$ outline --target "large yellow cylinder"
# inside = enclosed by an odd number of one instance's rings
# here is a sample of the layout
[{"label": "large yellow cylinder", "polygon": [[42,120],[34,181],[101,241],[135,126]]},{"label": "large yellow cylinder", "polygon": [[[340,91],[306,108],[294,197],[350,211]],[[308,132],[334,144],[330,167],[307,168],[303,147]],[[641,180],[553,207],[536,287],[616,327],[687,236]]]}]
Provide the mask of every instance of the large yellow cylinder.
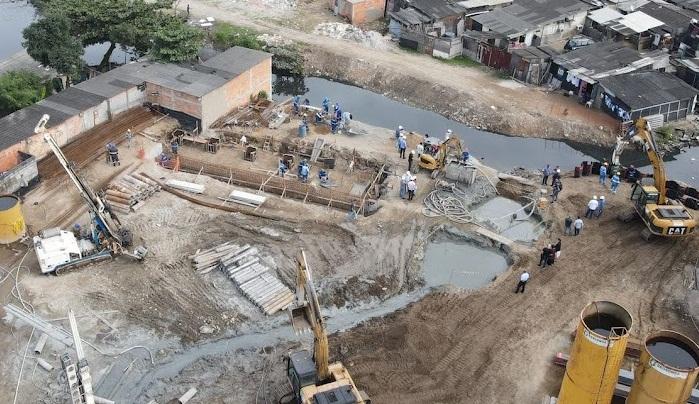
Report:
[{"label": "large yellow cylinder", "polygon": [[699,346],[687,337],[679,333],[672,331],[663,330],[652,334],[646,339],[641,353],[639,365],[634,370],[634,382],[626,402],[628,404],[685,404],[688,400],[699,375]]},{"label": "large yellow cylinder", "polygon": [[13,195],[0,195],[0,244],[9,244],[23,238],[26,232],[26,227],[22,213],[20,199]]},{"label": "large yellow cylinder", "polygon": [[612,302],[604,301],[597,301],[589,304],[582,310],[579,322],[558,399],[558,404],[609,404],[612,400],[620,369],[625,353],[628,336],[633,320],[628,311],[621,306]]}]

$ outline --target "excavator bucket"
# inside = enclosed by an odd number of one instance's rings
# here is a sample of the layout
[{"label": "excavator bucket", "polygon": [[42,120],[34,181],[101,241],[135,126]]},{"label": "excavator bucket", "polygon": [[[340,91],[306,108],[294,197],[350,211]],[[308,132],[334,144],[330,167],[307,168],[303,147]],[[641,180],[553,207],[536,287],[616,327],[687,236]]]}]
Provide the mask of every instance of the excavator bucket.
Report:
[{"label": "excavator bucket", "polygon": [[308,302],[303,302],[305,303],[294,306],[289,306],[290,321],[294,330],[297,334],[305,333],[311,330],[313,326],[312,321],[309,315],[309,311]]},{"label": "excavator bucket", "polygon": [[296,296],[293,302],[289,307],[290,320],[293,328],[297,334],[306,332],[312,330],[315,324],[314,314],[309,299],[312,299],[313,287],[309,279],[310,275],[307,266],[305,254],[303,250],[297,259]]}]

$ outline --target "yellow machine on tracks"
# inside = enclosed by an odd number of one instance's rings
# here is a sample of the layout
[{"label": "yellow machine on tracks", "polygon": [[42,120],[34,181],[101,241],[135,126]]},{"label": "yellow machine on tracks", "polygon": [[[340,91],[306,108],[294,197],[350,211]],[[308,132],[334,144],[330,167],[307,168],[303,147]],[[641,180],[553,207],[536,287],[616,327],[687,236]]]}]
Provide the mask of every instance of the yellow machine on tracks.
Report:
[{"label": "yellow machine on tracks", "polygon": [[633,211],[626,214],[619,215],[620,220],[627,222],[638,216],[642,219],[646,227],[641,234],[644,239],[648,240],[654,236],[667,237],[681,237],[690,235],[695,231],[696,221],[688,209],[678,201],[666,197],[666,175],[664,165],[649,125],[645,119],[641,118],[635,121],[635,133],[633,140],[647,155],[653,167],[653,173],[654,185],[643,185],[641,181],[637,181],[633,186],[630,198],[633,203]]},{"label": "yellow machine on tracks", "polygon": [[370,404],[370,400],[363,391],[358,390],[353,380],[344,365],[340,362],[329,364],[329,351],[327,335],[324,321],[321,314],[317,295],[312,280],[311,272],[307,265],[305,253],[301,251],[297,264],[296,300],[289,310],[292,326],[297,333],[313,330],[314,337],[313,353],[303,350],[291,353],[287,359],[287,376],[293,390],[294,399],[293,403],[300,404]]},{"label": "yellow machine on tracks", "polygon": [[455,156],[456,160],[460,159],[463,151],[461,143],[458,137],[453,136],[440,144],[437,154],[433,156],[428,153],[423,153],[419,159],[419,167],[432,171],[439,170],[445,166],[447,162],[447,157],[450,155]]}]

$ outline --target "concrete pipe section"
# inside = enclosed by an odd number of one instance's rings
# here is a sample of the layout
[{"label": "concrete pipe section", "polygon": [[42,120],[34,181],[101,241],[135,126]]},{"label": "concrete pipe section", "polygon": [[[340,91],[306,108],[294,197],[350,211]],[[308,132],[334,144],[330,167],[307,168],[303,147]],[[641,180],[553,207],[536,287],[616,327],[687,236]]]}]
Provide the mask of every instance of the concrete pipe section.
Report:
[{"label": "concrete pipe section", "polygon": [[646,339],[641,353],[639,365],[635,368],[634,377],[634,382],[626,402],[628,404],[683,404],[687,402],[696,383],[699,372],[699,346],[689,338],[679,333],[672,331],[663,330],[652,334]]},{"label": "concrete pipe section", "polygon": [[0,195],[0,244],[9,244],[19,240],[26,234],[26,227],[21,208],[21,204],[19,198],[13,195]]},{"label": "concrete pipe section", "polygon": [[582,310],[579,322],[558,399],[559,404],[606,404],[611,403],[619,372],[624,358],[628,337],[633,321],[631,316],[626,309],[615,303],[607,301],[597,301],[589,304]]}]

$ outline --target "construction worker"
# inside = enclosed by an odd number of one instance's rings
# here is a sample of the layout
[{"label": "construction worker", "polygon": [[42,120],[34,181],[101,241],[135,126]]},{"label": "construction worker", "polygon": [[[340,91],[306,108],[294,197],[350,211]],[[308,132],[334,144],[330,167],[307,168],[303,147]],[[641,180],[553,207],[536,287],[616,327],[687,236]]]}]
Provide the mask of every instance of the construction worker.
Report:
[{"label": "construction worker", "polygon": [[326,115],[327,114],[329,113],[329,109],[330,101],[328,97],[324,97],[323,101],[322,102],[323,111]]},{"label": "construction worker", "polygon": [[298,115],[300,110],[300,96],[296,95],[295,97],[294,95],[292,102],[293,112]]},{"label": "construction worker", "polygon": [[559,238],[558,237],[557,242],[553,247],[555,254],[555,258],[560,258],[562,243],[561,239]]},{"label": "construction worker", "polygon": [[331,131],[334,135],[337,132],[338,128],[338,119],[337,119],[334,114],[331,119]]},{"label": "construction worker", "polygon": [[552,188],[552,194],[550,195],[552,199],[552,203],[556,201],[557,201],[558,195],[562,189],[562,184],[559,177],[553,181]]},{"label": "construction worker", "polygon": [[171,149],[171,152],[175,155],[177,155],[179,146],[176,139],[173,138],[173,139],[170,145]]},{"label": "construction worker", "polygon": [[620,174],[621,173],[617,172],[612,176],[610,183],[611,183],[611,192],[615,194],[616,194],[618,188],[620,183]]},{"label": "construction worker", "polygon": [[451,129],[449,129],[446,131],[445,138],[445,142],[447,139],[448,141],[452,134],[453,133]]},{"label": "construction worker", "polygon": [[520,276],[520,277],[515,293],[519,293],[521,289],[521,293],[525,293],[525,287],[530,277],[530,274],[525,270]]},{"label": "construction worker", "polygon": [[342,113],[341,126],[343,130],[348,130],[353,117],[351,113],[347,111],[346,111]]},{"label": "construction worker", "polygon": [[583,220],[578,216],[576,220],[575,220],[573,224],[574,226],[574,235],[577,236],[579,235],[584,225]]},{"label": "construction worker", "polygon": [[599,183],[604,186],[605,184],[606,186],[607,172],[607,165],[609,165],[605,162],[600,168],[599,177]]},{"label": "construction worker", "polygon": [[247,139],[245,135],[242,135],[240,139],[240,143],[242,147],[245,147],[247,143]]},{"label": "construction worker", "polygon": [[308,164],[306,160],[303,160],[299,165],[299,177],[303,183],[308,181],[309,172],[309,168]]},{"label": "construction worker", "polygon": [[639,171],[633,166],[635,165],[630,165],[626,172],[626,177],[627,181],[633,183],[637,181],[639,176]]},{"label": "construction worker", "polygon": [[127,148],[130,148],[133,136],[131,129],[128,129],[126,135],[127,144]]},{"label": "construction worker", "polygon": [[588,218],[592,218],[599,205],[599,203],[596,194],[588,203],[586,212],[585,217]]},{"label": "construction worker", "polygon": [[560,175],[561,171],[559,167],[560,166],[556,166],[553,171],[552,174],[552,180],[555,181],[561,177]]},{"label": "construction worker", "polygon": [[551,174],[551,169],[549,164],[546,164],[546,165],[542,171],[543,176],[542,181],[542,185],[548,185],[548,179]]},{"label": "construction worker", "polygon": [[407,186],[408,182],[412,179],[412,173],[408,171],[401,177],[399,193],[401,199],[405,199],[407,196]]},{"label": "construction worker", "polygon": [[595,217],[598,218],[601,216],[604,210],[605,204],[606,206],[605,196],[600,196],[598,206],[595,212]]},{"label": "construction worker", "polygon": [[288,169],[283,159],[279,159],[278,168],[278,174],[280,177],[284,177],[284,175],[287,171]]},{"label": "construction worker", "polygon": [[466,147],[462,152],[462,160],[464,163],[468,162],[468,161],[470,157],[470,153],[468,149]]},{"label": "construction worker", "polygon": [[567,235],[573,235],[573,224],[574,220],[573,219],[569,214],[564,221],[564,234]]},{"label": "construction worker", "polygon": [[315,124],[317,125],[323,122],[323,112],[321,111],[317,111],[315,115]]},{"label": "construction worker", "polygon": [[413,150],[409,153],[408,160],[408,171],[412,171],[412,165],[415,154],[415,150]]},{"label": "construction worker", "polygon": [[117,166],[120,165],[117,146],[113,143],[109,142],[106,146],[108,156],[109,164],[110,162],[113,166]]},{"label": "construction worker", "polygon": [[396,141],[397,141],[403,132],[404,130],[402,125],[399,125],[395,132],[395,137]]},{"label": "construction worker", "polygon": [[416,153],[419,160],[420,156],[424,153],[424,147],[423,143],[419,143],[416,147]]},{"label": "construction worker", "polygon": [[413,199],[416,191],[416,186],[415,177],[411,177],[407,184],[408,199],[409,201]]},{"label": "construction worker", "polygon": [[398,140],[398,146],[399,154],[400,158],[405,159],[405,151],[407,147],[407,141],[404,135],[401,135]]}]

